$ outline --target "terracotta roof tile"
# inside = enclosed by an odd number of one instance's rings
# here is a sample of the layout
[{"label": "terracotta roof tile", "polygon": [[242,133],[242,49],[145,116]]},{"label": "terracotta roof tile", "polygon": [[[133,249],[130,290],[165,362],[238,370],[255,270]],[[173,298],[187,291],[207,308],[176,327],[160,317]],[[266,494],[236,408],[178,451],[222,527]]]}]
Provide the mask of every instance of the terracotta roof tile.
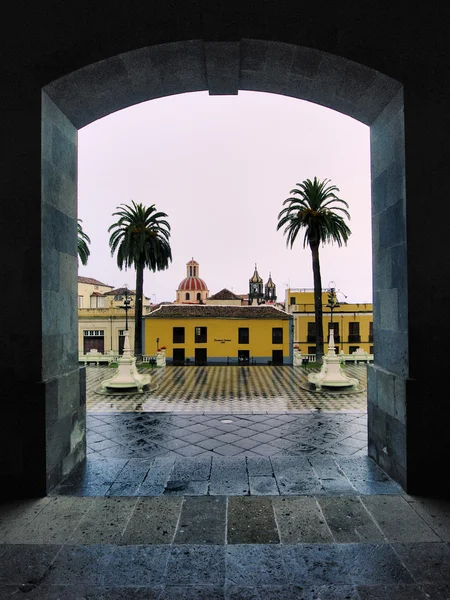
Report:
[{"label": "terracotta roof tile", "polygon": [[103,283],[95,279],[86,277],[78,276],[78,283],[82,283],[107,287],[113,287],[111,286]]},{"label": "terracotta roof tile", "polygon": [[219,318],[242,319],[277,319],[286,320],[293,319],[291,315],[273,306],[262,305],[258,306],[233,306],[211,305],[162,305],[143,318]]},{"label": "terracotta roof tile", "polygon": [[241,300],[241,297],[235,294],[226,288],[225,288],[208,298],[210,300]]}]

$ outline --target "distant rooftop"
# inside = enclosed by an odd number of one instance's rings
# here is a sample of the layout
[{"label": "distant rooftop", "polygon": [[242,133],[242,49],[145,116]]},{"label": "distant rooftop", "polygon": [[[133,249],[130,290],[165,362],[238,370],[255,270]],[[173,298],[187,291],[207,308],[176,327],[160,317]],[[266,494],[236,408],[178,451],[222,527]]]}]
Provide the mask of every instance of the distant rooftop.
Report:
[{"label": "distant rooftop", "polygon": [[288,320],[292,318],[291,315],[273,306],[264,305],[256,306],[236,306],[214,305],[181,305],[174,304],[170,305],[163,305],[144,317],[147,318],[217,318],[244,319],[275,319]]},{"label": "distant rooftop", "polygon": [[78,276],[78,283],[82,283],[100,286],[107,287],[113,287],[111,286],[103,283],[93,278]]},{"label": "distant rooftop", "polygon": [[226,288],[224,288],[215,294],[209,297],[208,300],[241,300],[241,296],[235,294]]}]

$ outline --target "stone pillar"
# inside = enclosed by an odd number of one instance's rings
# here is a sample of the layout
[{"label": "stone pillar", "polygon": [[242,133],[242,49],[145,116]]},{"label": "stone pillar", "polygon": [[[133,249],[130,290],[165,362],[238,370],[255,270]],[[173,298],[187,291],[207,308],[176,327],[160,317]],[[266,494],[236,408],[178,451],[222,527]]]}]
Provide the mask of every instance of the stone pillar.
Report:
[{"label": "stone pillar", "polygon": [[85,458],[85,399],[80,371],[78,366],[77,257],[77,130],[44,92],[42,98],[42,210],[43,235],[42,242],[42,376],[45,388],[46,416],[46,479],[47,489],[51,489],[81,461]]},{"label": "stone pillar", "polygon": [[374,336],[375,361],[368,369],[368,408],[369,454],[395,479],[405,486],[407,481],[406,448],[405,388],[408,373],[407,268],[406,235],[406,200],[404,170],[405,159],[404,150],[404,127],[403,94],[401,90],[381,113],[371,128],[372,225],[373,263]]},{"label": "stone pillar", "polygon": [[85,456],[85,437],[84,380],[80,375],[77,358],[77,301],[76,278],[77,270],[76,227],[76,130],[45,96],[41,99],[41,89],[32,77],[24,78],[7,88],[12,98],[4,98],[1,115],[3,140],[7,149],[4,153],[1,192],[2,213],[0,239],[2,254],[3,308],[0,312],[2,339],[0,350],[0,377],[2,384],[2,418],[0,422],[0,471],[5,494],[18,497],[44,495]]},{"label": "stone pillar", "polygon": [[447,393],[441,386],[449,328],[449,301],[448,295],[449,267],[446,241],[450,211],[447,200],[450,192],[450,185],[446,173],[450,158],[447,135],[449,118],[442,90],[438,90],[430,75],[418,72],[415,87],[405,88],[403,109],[400,95],[386,107],[371,129],[372,166],[375,362],[369,369],[368,404],[369,454],[410,493],[430,494],[443,492],[448,485],[444,477],[437,476],[436,466],[449,464],[450,456],[449,430],[450,426],[450,406]]}]

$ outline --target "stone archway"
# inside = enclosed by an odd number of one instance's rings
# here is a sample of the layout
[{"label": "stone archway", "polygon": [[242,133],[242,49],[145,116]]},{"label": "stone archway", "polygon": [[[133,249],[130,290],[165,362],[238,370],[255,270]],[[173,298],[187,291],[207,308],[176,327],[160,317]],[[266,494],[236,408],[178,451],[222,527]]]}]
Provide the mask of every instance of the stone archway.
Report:
[{"label": "stone archway", "polygon": [[[43,379],[45,383],[46,431],[45,488],[50,489],[84,457],[85,408],[80,390],[76,331],[76,201],[77,129],[113,112],[143,101],[179,93],[208,90],[210,94],[237,94],[239,90],[272,92],[314,102],[355,118],[371,127],[373,250],[374,266],[374,326],[376,345],[375,365],[370,372],[368,397],[369,415],[369,452],[389,474],[407,486],[405,410],[405,388],[408,372],[407,288],[403,104],[402,84],[363,65],[313,49],[268,41],[212,42],[195,40],[142,48],[88,66],[52,82],[44,88],[42,110],[43,152],[42,156],[43,282]],[[393,281],[386,276],[393,268],[406,275]]]}]

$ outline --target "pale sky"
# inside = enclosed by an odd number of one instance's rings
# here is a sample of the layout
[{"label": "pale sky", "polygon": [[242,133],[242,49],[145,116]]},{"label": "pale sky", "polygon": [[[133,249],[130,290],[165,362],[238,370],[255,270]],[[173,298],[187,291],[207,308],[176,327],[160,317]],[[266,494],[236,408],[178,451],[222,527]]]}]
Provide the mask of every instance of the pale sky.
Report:
[{"label": "pale sky", "polygon": [[185,277],[187,261],[193,257],[199,263],[200,273],[212,294],[226,287],[237,294],[245,294],[256,264],[265,283],[271,272],[279,300],[284,300],[285,288],[313,288],[311,250],[303,248],[303,234],[299,236],[292,250],[286,248],[286,240],[281,231],[276,231],[278,214],[291,189],[306,178],[330,179],[340,190],[338,195],[349,203],[351,235],[347,247],[328,246],[320,250],[323,288],[332,280],[351,302],[372,302],[372,261],[371,252],[369,127],[340,113],[303,101],[278,95],[253,92],[240,92],[238,96],[210,96],[204,91],[149,101],[118,112],[95,122],[79,131],[79,214],[85,231],[91,238],[88,266],[79,265],[79,274],[116,287],[126,284],[135,289],[135,270],[120,271],[110,252],[108,227],[118,219],[111,215],[121,203],[155,204],[158,210],[167,213],[171,229],[172,262],[166,270],[154,273],[147,270],[144,275],[144,293],[154,302],[175,301],[177,285]]}]

